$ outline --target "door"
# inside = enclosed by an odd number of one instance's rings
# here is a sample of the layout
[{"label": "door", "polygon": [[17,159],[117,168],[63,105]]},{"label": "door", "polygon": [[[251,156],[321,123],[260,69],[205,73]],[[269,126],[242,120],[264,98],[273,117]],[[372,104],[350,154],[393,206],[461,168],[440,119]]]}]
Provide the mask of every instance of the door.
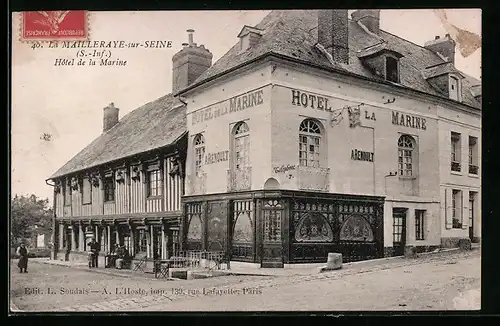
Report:
[{"label": "door", "polygon": [[406,242],[406,218],[407,208],[394,208],[393,211],[393,251],[394,249],[393,256],[399,256],[404,255],[404,251]]},{"label": "door", "polygon": [[469,196],[469,237],[472,243],[474,240],[474,232],[473,228],[474,216],[474,196],[471,192]]},{"label": "door", "polygon": [[262,258],[261,267],[276,268],[283,268],[282,245],[282,233],[283,211],[280,203],[276,200],[266,201],[264,207],[262,229],[263,227]]}]

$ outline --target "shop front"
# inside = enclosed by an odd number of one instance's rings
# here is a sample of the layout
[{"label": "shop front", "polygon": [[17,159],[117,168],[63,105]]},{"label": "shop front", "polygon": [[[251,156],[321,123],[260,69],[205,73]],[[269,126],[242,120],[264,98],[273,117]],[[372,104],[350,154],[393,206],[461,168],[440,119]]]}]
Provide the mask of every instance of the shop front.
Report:
[{"label": "shop front", "polygon": [[283,267],[288,264],[325,263],[329,252],[342,253],[344,262],[356,261],[383,257],[383,214],[384,198],[380,197],[332,194],[297,191],[276,191],[233,192],[228,194],[185,197],[185,213],[183,227],[183,246],[186,250],[223,251],[230,261],[252,263],[264,267]]}]

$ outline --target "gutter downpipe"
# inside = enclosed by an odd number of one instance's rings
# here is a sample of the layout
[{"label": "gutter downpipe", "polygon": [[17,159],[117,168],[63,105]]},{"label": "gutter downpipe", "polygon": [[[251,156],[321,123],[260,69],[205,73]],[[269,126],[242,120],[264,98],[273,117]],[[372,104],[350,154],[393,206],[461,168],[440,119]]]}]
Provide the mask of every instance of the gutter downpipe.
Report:
[{"label": "gutter downpipe", "polygon": [[57,256],[57,250],[58,246],[57,239],[57,232],[56,227],[57,229],[56,216],[56,197],[55,184],[50,184],[48,181],[52,179],[46,179],[45,182],[48,186],[50,186],[54,188],[53,195],[53,207],[52,226],[52,230],[51,241],[52,245],[51,256],[51,260],[56,260]]}]

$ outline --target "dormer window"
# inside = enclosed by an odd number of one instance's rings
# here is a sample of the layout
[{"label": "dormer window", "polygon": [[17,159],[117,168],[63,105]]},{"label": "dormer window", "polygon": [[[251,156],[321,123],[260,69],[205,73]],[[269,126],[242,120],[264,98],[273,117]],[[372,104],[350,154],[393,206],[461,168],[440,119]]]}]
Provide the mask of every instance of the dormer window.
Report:
[{"label": "dormer window", "polygon": [[450,99],[452,99],[458,101],[459,101],[459,93],[460,95],[459,88],[459,79],[453,76],[450,76],[449,85],[449,91]]},{"label": "dormer window", "polygon": [[399,83],[399,63],[397,59],[388,56],[387,58],[386,56],[386,80],[397,83]]},{"label": "dormer window", "polygon": [[430,66],[422,70],[422,75],[434,89],[440,93],[444,96],[450,99],[460,102],[462,101],[462,79],[465,78],[454,66],[451,62],[444,62],[436,65]]},{"label": "dormer window", "polygon": [[374,75],[381,77],[386,80],[395,83],[400,83],[400,59],[403,55],[390,47],[386,42],[382,42],[358,51],[357,56],[362,61],[363,65],[372,71]]},{"label": "dormer window", "polygon": [[254,46],[259,40],[263,33],[263,31],[257,28],[248,26],[245,25],[237,36],[240,38],[240,51],[245,51],[250,48]]}]

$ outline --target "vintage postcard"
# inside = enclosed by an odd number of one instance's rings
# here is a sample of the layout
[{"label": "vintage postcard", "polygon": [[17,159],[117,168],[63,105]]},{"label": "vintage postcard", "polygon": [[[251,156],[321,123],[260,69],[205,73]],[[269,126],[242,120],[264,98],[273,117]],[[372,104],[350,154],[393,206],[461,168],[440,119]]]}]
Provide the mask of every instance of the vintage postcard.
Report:
[{"label": "vintage postcard", "polygon": [[12,313],[45,312],[218,311],[390,311],[479,310],[481,306],[481,9],[384,10],[373,9],[226,11],[49,11],[15,12],[12,16],[11,112],[12,116],[12,162],[10,232],[10,309]]}]

